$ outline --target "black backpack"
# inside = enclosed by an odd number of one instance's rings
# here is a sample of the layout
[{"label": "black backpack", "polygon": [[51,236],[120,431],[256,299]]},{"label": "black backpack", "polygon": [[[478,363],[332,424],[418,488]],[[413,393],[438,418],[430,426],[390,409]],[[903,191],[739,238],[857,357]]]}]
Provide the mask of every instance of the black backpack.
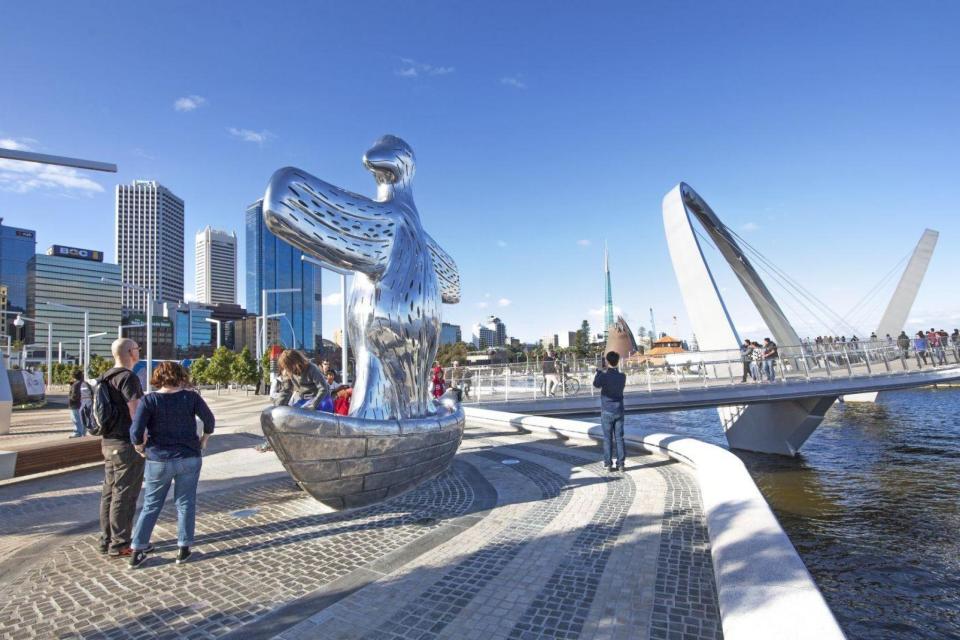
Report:
[{"label": "black backpack", "polygon": [[[120,369],[98,379],[92,404],[81,408],[81,420],[88,432],[95,436],[105,436],[122,429],[122,411],[127,409],[126,404],[119,396],[119,392],[108,383],[110,379],[128,370]],[[83,413],[87,414],[85,419]]]}]

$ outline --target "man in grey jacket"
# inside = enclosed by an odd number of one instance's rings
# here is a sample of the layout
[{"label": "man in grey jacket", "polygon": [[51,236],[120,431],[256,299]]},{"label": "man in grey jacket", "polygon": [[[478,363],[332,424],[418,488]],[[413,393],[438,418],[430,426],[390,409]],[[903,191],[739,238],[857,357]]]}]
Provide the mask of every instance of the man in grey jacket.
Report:
[{"label": "man in grey jacket", "polygon": [[611,351],[606,354],[604,369],[597,369],[592,386],[601,389],[601,421],[604,439],[603,445],[604,461],[607,472],[613,472],[612,453],[612,440],[616,440],[617,456],[617,469],[622,472],[625,468],[624,416],[623,392],[625,385],[625,375],[617,369],[620,357],[616,351]]}]

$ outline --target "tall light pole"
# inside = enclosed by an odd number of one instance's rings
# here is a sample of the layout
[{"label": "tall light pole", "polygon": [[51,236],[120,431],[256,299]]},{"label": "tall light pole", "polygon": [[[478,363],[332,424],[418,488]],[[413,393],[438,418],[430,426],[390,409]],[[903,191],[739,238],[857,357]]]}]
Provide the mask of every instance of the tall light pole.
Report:
[{"label": "tall light pole", "polygon": [[85,377],[89,371],[89,341],[88,337],[89,327],[89,310],[85,309],[48,301],[39,301],[40,303],[52,307],[74,312],[83,313],[84,319],[83,335],[84,339],[82,343],[83,349],[81,356],[81,368]]},{"label": "tall light pole", "polygon": [[140,323],[122,324],[118,326],[118,332],[117,337],[122,339],[123,335],[123,329],[128,328],[136,328],[143,327],[146,325],[142,322]]},{"label": "tall light pole", "polygon": [[146,332],[146,379],[145,392],[151,392],[150,380],[152,375],[152,321],[155,296],[153,290],[129,283],[113,281],[101,277],[101,281],[112,284],[118,284],[123,288],[134,290],[146,294],[145,312]]},{"label": "tall light pole", "polygon": [[350,272],[330,265],[319,260],[305,255],[301,255],[301,260],[322,268],[330,270],[340,275],[341,293],[341,370],[344,382],[346,382],[348,366],[348,348],[347,325],[347,305],[346,277]]},{"label": "tall light pole", "polygon": [[260,359],[267,351],[267,329],[266,331],[268,311],[267,307],[268,303],[268,294],[291,293],[300,292],[301,288],[281,288],[277,289],[264,289],[262,292],[262,301],[261,310],[262,324],[264,328],[262,346],[257,358]]},{"label": "tall light pole", "polygon": [[13,323],[18,328],[23,327],[26,321],[32,322],[38,324],[47,324],[47,371],[47,384],[48,390],[52,383],[52,323],[41,321],[18,314]]},{"label": "tall light pole", "polygon": [[218,350],[221,346],[221,341],[222,321],[210,318],[205,318],[205,322],[216,324],[216,347]]}]

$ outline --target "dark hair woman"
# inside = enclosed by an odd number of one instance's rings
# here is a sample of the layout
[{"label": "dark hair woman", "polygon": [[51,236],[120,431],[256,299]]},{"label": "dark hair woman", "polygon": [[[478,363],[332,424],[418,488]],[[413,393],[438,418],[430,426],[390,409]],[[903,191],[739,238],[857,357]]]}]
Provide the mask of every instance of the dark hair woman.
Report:
[{"label": "dark hair woman", "polygon": [[299,351],[288,349],[283,352],[278,359],[278,370],[281,376],[280,389],[275,404],[281,406],[286,405],[316,409],[323,400],[330,397],[330,388],[323,374],[318,366],[312,363]]},{"label": "dark hair woman", "polygon": [[[144,475],[144,502],[134,529],[130,566],[134,568],[141,565],[152,548],[150,538],[171,485],[173,483],[178,519],[177,554],[176,563],[184,563],[190,556],[194,537],[197,487],[202,463],[202,451],[214,429],[215,419],[207,404],[191,387],[188,371],[178,363],[167,361],[159,364],[152,374],[151,383],[156,390],[143,398],[138,405],[130,430],[130,437],[137,451],[147,458]],[[196,418],[203,422],[203,436],[198,435]]]}]

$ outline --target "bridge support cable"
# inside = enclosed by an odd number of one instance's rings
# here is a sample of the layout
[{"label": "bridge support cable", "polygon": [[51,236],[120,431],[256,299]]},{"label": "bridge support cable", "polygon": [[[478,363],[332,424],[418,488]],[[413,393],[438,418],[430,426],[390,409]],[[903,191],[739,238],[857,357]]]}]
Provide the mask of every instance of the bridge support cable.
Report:
[{"label": "bridge support cable", "polygon": [[[790,295],[799,301],[801,297],[817,308],[826,316],[833,318],[833,323],[824,323],[834,334],[838,333],[837,328],[845,327],[854,333],[863,333],[858,328],[845,321],[844,318],[774,263],[762,253],[729,227],[723,225],[724,229],[739,243],[759,261],[761,269],[781,283]],[[798,294],[791,293],[790,288],[794,289]]]},{"label": "bridge support cable", "polygon": [[[820,325],[829,327],[829,323],[820,317],[800,301],[799,301],[804,310],[813,318],[814,323],[810,323],[807,318],[788,302],[782,301],[795,319],[800,321],[807,329],[814,329],[814,333],[820,332],[815,323],[820,323]],[[712,240],[697,229],[694,229],[695,234],[710,247],[719,253],[719,248],[715,246]],[[783,288],[797,301],[796,297],[778,280],[777,276],[768,272],[761,265],[762,270]],[[753,283],[748,280],[741,280],[742,284],[757,294],[761,293],[757,287]]]}]

